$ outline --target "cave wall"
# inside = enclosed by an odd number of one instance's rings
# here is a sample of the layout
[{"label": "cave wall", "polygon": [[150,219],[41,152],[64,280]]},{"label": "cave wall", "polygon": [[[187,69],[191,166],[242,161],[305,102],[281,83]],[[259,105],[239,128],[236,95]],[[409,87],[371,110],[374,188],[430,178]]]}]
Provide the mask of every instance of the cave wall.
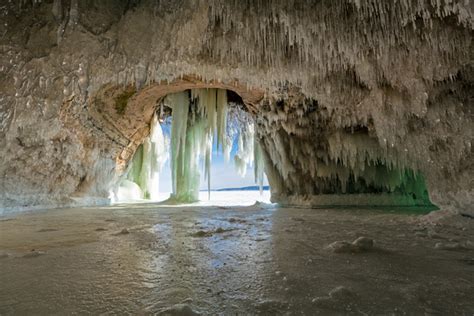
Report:
[{"label": "cave wall", "polygon": [[108,190],[147,133],[154,106],[167,90],[165,83],[178,82],[176,89],[185,88],[180,80],[240,87],[238,93],[245,94],[244,86],[263,93],[249,93],[247,105],[259,120],[258,130],[267,161],[267,173],[271,179],[274,199],[284,201],[293,197],[318,195],[323,186],[315,173],[319,165],[310,157],[319,156],[350,164],[363,156],[420,171],[426,179],[432,201],[440,206],[469,210],[473,201],[473,68],[473,4],[468,1],[424,1],[332,0],[320,1],[286,0],[265,1],[217,0],[205,1],[99,0],[5,1],[0,5],[0,158],[0,208],[7,208],[107,203]]}]

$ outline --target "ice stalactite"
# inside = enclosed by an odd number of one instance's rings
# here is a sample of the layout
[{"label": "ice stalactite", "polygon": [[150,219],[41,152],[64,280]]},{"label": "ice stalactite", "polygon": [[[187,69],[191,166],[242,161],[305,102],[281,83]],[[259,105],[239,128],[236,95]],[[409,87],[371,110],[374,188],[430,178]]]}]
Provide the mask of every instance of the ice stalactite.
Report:
[{"label": "ice stalactite", "polygon": [[[229,110],[226,90],[218,89],[197,89],[168,95],[164,103],[172,109],[171,148],[171,161],[173,192],[170,200],[177,202],[193,202],[198,200],[200,183],[199,162],[203,159],[204,173],[210,197],[212,152],[215,139],[217,147],[228,161],[236,137],[238,137],[238,150],[234,158],[236,170],[244,176],[247,166],[253,164],[254,154],[254,125],[248,114],[244,114],[243,110],[232,109],[230,115],[227,114]],[[263,185],[263,171],[262,164],[259,159],[259,168],[255,175],[259,183]]]},{"label": "ice stalactite", "polygon": [[223,152],[226,152],[228,144],[225,140],[226,136],[227,99],[227,95],[226,90],[218,89],[193,89],[191,92],[191,98],[196,104],[196,113],[194,116],[195,123],[201,120],[204,128],[204,132],[202,142],[204,146],[201,153],[204,157],[204,170],[205,178],[208,182],[208,193],[210,191],[212,148],[215,133],[217,136],[217,148],[221,147]]},{"label": "ice stalactite", "polygon": [[155,115],[151,123],[150,134],[139,147],[136,152],[130,165],[129,170],[125,178],[121,180],[119,186],[115,191],[117,200],[157,199],[159,192],[159,174],[168,158],[167,141],[164,136],[161,126]]},{"label": "ice stalactite", "polygon": [[180,93],[178,94],[173,94],[168,96],[168,102],[173,108],[172,126],[171,133],[171,161],[172,183],[172,192],[177,193],[179,183],[178,185],[178,173],[182,173],[183,165],[183,155],[179,155],[180,152],[184,152],[186,137],[187,125],[189,109],[188,98],[185,93]]},{"label": "ice stalactite", "polygon": [[[227,131],[228,143],[232,145],[235,140],[237,141],[237,151],[233,158],[234,162],[234,166],[238,174],[244,177],[247,171],[247,166],[252,166],[254,161],[255,139],[255,127],[253,118],[249,113],[238,108],[238,105],[230,108],[227,127]],[[229,156],[230,158],[230,151]]]},{"label": "ice stalactite", "polygon": [[226,150],[227,142],[225,141],[226,135],[226,128],[227,108],[228,110],[227,103],[227,94],[225,90],[219,89],[217,91],[217,98],[216,102],[217,112],[217,120],[216,124],[217,124],[216,128],[217,134],[217,147],[221,146],[224,153]]},{"label": "ice stalactite", "polygon": [[148,180],[146,183],[146,189],[147,195],[151,199],[157,199],[159,192],[159,175],[165,163],[168,159],[168,146],[161,127],[156,116],[155,116],[152,123],[151,128],[150,137],[146,141],[144,145],[144,151],[147,155],[149,160],[149,164],[148,173],[145,174]]},{"label": "ice stalactite", "polygon": [[253,124],[249,124],[240,130],[238,138],[238,152],[234,157],[234,161],[235,167],[238,172],[241,176],[245,176],[247,170],[247,166],[252,164],[253,160],[254,146],[254,139],[255,135],[254,128]]},{"label": "ice stalactite", "polygon": [[259,143],[257,138],[255,136],[254,141],[254,169],[255,181],[259,186],[260,193],[262,193],[263,189],[264,175],[264,165],[263,154],[262,149]]},{"label": "ice stalactite", "polygon": [[[424,178],[418,166],[406,157],[406,151],[398,151],[384,146],[379,143],[371,121],[358,121],[356,114],[351,118],[355,121],[344,121],[329,112],[322,106],[314,102],[310,108],[304,110],[304,104],[296,110],[285,102],[278,101],[261,107],[264,115],[259,116],[257,131],[270,170],[269,179],[274,200],[283,203],[299,203],[306,200],[316,205],[345,203],[354,204],[364,203],[368,204],[399,205],[430,205]],[[351,200],[347,198],[341,198],[342,195],[357,196],[358,200]],[[288,196],[293,196],[287,201]]]}]

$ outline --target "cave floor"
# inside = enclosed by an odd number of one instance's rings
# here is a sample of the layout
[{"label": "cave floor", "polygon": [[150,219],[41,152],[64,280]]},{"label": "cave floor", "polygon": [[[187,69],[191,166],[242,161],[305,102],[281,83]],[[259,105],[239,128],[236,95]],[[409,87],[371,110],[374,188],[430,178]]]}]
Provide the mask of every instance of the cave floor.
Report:
[{"label": "cave floor", "polygon": [[[0,219],[0,314],[42,315],[63,314],[129,314],[142,315],[166,312],[175,315],[192,315],[192,311],[204,314],[276,314],[447,315],[472,315],[474,311],[474,219],[461,216],[432,225],[423,215],[401,210],[323,209],[294,209],[263,205],[243,207],[161,207],[151,204],[139,204],[94,208],[60,209],[21,214]],[[339,253],[326,247],[336,241],[352,241],[361,236],[372,238],[376,245],[367,251]]]}]

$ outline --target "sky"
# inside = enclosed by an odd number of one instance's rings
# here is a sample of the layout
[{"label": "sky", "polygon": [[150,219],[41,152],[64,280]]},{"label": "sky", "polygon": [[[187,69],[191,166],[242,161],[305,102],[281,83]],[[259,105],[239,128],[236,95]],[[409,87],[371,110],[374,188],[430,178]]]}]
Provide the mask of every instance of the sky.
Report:
[{"label": "sky", "polygon": [[[214,142],[211,169],[211,189],[213,190],[225,188],[236,188],[256,185],[254,179],[254,171],[253,166],[248,168],[245,177],[241,177],[234,168],[233,157],[237,150],[237,142],[234,143],[229,162],[225,162],[224,159],[223,154],[217,150],[216,142]],[[161,192],[172,192],[171,175],[170,162],[169,158],[160,174],[159,188]],[[207,181],[204,180],[204,169],[201,169],[201,181],[200,190],[207,190]],[[170,135],[170,127],[166,124],[162,125],[164,134]],[[264,185],[269,185],[265,176]]]}]

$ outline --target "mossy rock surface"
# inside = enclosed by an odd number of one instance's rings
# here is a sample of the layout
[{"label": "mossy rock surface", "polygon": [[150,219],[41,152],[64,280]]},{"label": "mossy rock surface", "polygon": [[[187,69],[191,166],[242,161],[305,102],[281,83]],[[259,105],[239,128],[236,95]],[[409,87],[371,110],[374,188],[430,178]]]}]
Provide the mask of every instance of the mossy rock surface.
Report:
[{"label": "mossy rock surface", "polygon": [[126,110],[127,105],[129,100],[136,92],[136,91],[135,87],[127,87],[124,91],[115,98],[115,109],[118,115],[124,115]]}]

